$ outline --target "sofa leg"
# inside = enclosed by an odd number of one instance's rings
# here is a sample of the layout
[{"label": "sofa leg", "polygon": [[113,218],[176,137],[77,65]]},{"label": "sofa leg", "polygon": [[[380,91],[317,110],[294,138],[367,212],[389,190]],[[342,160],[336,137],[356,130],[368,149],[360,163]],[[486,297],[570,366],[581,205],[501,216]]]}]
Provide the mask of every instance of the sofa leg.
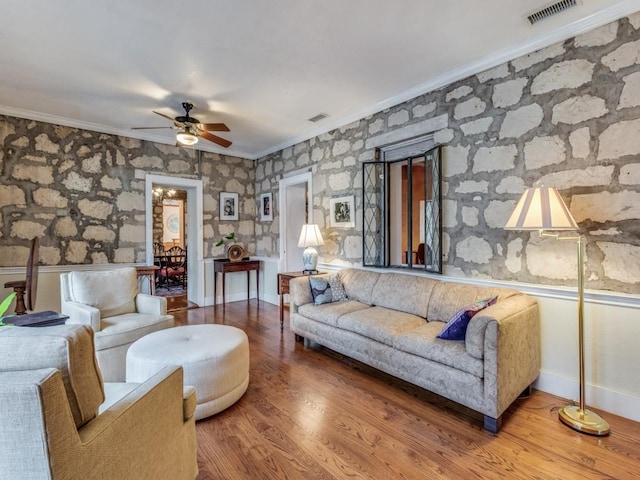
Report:
[{"label": "sofa leg", "polygon": [[304,337],[300,335],[296,334],[295,335],[295,341],[300,343],[304,343]]},{"label": "sofa leg", "polygon": [[531,396],[532,392],[532,386],[530,385],[527,387],[526,387],[524,391],[520,394],[518,398],[527,398]]},{"label": "sofa leg", "polygon": [[485,429],[493,433],[498,433],[502,426],[502,416],[501,416],[496,419],[493,418],[485,415],[484,418],[484,429]]}]

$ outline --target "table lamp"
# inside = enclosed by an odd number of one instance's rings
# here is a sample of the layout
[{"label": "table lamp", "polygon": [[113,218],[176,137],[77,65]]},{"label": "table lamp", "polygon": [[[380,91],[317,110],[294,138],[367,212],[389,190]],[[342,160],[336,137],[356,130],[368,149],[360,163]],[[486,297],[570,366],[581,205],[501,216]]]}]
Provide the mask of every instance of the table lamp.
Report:
[{"label": "table lamp", "polygon": [[[559,240],[573,240],[577,242],[578,288],[578,329],[579,361],[579,405],[568,405],[559,410],[559,419],[565,424],[577,431],[599,436],[608,434],[610,430],[608,423],[597,414],[585,409],[584,332],[583,312],[584,308],[584,243],[581,235],[577,233],[578,227],[576,223],[557,190],[553,188],[541,187],[527,189],[522,195],[506,225],[504,230],[538,230],[541,237],[550,237]],[[563,235],[556,233],[549,233],[548,230],[555,231],[575,231],[575,234]]]},{"label": "table lamp", "polygon": [[318,253],[314,247],[323,245],[324,243],[322,236],[319,229],[318,225],[314,224],[304,224],[302,228],[298,244],[298,247],[306,247],[303,253],[303,259],[304,269],[303,273],[311,273],[316,272],[317,267]]}]

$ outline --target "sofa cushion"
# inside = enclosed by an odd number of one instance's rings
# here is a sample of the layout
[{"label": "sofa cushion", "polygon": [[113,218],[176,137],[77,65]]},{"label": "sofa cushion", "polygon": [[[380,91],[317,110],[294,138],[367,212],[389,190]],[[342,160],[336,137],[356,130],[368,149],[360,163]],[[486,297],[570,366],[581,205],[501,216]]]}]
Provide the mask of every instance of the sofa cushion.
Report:
[{"label": "sofa cushion", "polygon": [[298,312],[302,315],[316,321],[333,326],[337,326],[338,317],[355,311],[372,308],[370,306],[356,301],[349,300],[349,301],[330,303],[328,304],[316,305],[309,303],[300,306]]},{"label": "sofa cushion", "polygon": [[431,293],[437,282],[426,277],[394,273],[381,274],[373,289],[372,298],[372,304],[416,315],[426,319],[427,316],[427,309]]},{"label": "sofa cushion", "polygon": [[372,294],[373,288],[381,275],[380,273],[373,271],[355,269],[351,268],[343,269],[338,272],[345,289],[346,294],[349,299],[358,301],[369,305],[373,305]]},{"label": "sofa cushion", "polygon": [[314,304],[319,305],[333,302],[333,298],[331,286],[326,278],[321,278],[309,277],[309,284]]},{"label": "sofa cushion", "polygon": [[496,303],[497,296],[495,296],[490,298],[476,302],[473,304],[465,307],[459,311],[449,320],[440,333],[437,338],[448,340],[452,340],[461,341],[465,339],[467,327],[472,317],[483,309]]},{"label": "sofa cushion", "polygon": [[332,297],[334,302],[347,300],[347,296],[343,285],[339,275],[337,274],[330,275],[327,280],[331,288],[332,293]]},{"label": "sofa cushion", "polygon": [[80,427],[95,417],[99,407],[105,398],[101,374],[96,360],[93,339],[93,332],[89,326],[79,325],[63,325],[59,326],[35,328],[25,327],[0,328],[0,371],[34,370],[45,368],[54,368],[60,371],[71,410],[76,426]]},{"label": "sofa cushion", "polygon": [[478,301],[495,296],[497,296],[497,301],[500,302],[514,295],[519,295],[518,291],[510,289],[497,287],[484,287],[454,282],[438,282],[433,289],[429,300],[427,318],[428,321],[433,321],[448,322],[455,314],[466,306],[470,305]]},{"label": "sofa cushion", "polygon": [[338,318],[337,325],[340,328],[351,331],[385,344],[393,347],[395,336],[423,325],[425,321],[424,319],[415,315],[403,312],[395,311],[382,307],[376,306],[346,314]]},{"label": "sofa cushion", "polygon": [[138,285],[136,268],[131,267],[105,271],[72,271],[69,275],[69,290],[70,300],[76,302],[91,306],[100,310],[101,317],[107,317],[136,312],[135,298],[138,293]]},{"label": "sofa cushion", "polygon": [[436,338],[443,326],[442,322],[425,322],[420,327],[397,335],[394,339],[394,347],[399,350],[434,361],[471,374],[480,378],[484,376],[484,364],[483,360],[476,358],[468,353],[463,342],[453,342],[442,340]]},{"label": "sofa cushion", "polygon": [[148,334],[166,328],[170,328],[174,326],[174,317],[168,314],[164,315],[133,313],[118,315],[101,319],[101,327],[100,331],[96,333],[95,338],[96,347],[98,351],[130,344]]}]

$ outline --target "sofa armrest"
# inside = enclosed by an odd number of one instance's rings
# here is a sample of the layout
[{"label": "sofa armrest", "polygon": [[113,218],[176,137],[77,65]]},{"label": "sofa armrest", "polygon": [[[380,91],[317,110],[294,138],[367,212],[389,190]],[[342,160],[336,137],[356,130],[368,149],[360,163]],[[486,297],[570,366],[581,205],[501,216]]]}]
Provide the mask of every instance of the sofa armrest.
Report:
[{"label": "sofa armrest", "polygon": [[151,295],[139,293],[136,297],[135,301],[136,303],[136,309],[138,313],[158,315],[166,315],[167,311],[167,301],[165,297]]},{"label": "sofa armrest", "polygon": [[498,418],[520,393],[525,389],[538,377],[541,357],[540,347],[540,323],[538,302],[532,297],[522,294],[512,296],[482,311],[472,318],[468,328],[465,343],[470,354],[477,356],[477,348],[482,344],[484,363],[485,396],[493,411],[486,413],[493,418]]},{"label": "sofa armrest", "polygon": [[101,317],[100,310],[85,304],[72,301],[64,301],[61,305],[62,313],[70,317],[66,320],[66,324],[81,324],[90,326],[94,332],[99,332],[101,328]]},{"label": "sofa armrest", "polygon": [[308,276],[292,278],[289,283],[290,293],[290,308],[292,313],[297,313],[299,306],[310,303],[314,303],[309,284]]}]

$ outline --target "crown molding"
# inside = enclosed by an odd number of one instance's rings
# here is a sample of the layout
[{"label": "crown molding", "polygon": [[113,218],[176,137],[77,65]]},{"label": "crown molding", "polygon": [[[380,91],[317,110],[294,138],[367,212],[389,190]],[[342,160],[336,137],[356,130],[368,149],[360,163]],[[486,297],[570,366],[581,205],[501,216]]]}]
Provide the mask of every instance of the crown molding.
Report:
[{"label": "crown molding", "polygon": [[[326,133],[367,117],[458,81],[498,66],[519,57],[568,39],[629,15],[640,11],[640,0],[627,0],[607,8],[554,30],[547,35],[503,49],[468,65],[444,73],[432,79],[372,105],[353,114],[325,123],[322,127],[315,129],[257,153],[258,159],[288,147]],[[535,28],[527,24],[525,28]]]}]

